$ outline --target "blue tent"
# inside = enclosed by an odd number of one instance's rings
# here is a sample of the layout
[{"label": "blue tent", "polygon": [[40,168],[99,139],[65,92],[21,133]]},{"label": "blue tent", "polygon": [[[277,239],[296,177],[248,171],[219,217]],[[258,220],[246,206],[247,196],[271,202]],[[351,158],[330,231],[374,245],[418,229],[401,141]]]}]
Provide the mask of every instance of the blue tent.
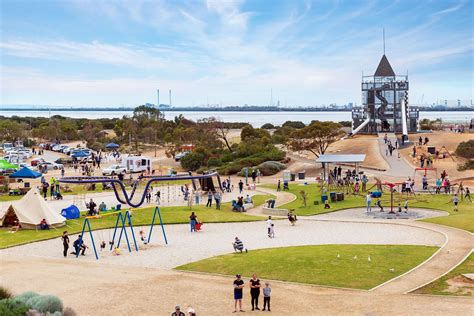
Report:
[{"label": "blue tent", "polygon": [[23,167],[23,168],[13,173],[8,177],[13,178],[36,178],[41,177],[42,174],[38,172],[32,170],[27,167]]},{"label": "blue tent", "polygon": [[80,218],[80,212],[78,208],[74,205],[70,205],[70,206],[61,210],[61,215],[67,219],[73,219]]},{"label": "blue tent", "polygon": [[115,143],[110,143],[105,146],[107,149],[116,149],[120,147],[121,146]]}]

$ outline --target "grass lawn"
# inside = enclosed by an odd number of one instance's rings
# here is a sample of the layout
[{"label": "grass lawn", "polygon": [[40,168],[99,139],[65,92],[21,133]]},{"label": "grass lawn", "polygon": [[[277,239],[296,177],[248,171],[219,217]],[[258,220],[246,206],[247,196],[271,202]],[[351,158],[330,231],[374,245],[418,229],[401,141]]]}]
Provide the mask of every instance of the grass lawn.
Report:
[{"label": "grass lawn", "polygon": [[[252,273],[256,273],[260,279],[269,279],[304,283],[339,287],[363,289],[368,290],[411,269],[424,261],[436,251],[437,247],[397,245],[319,245],[315,246],[302,246],[253,250],[247,253],[235,253],[214,257],[177,267],[178,270],[196,271],[229,275],[240,273],[246,277],[250,277]],[[368,260],[368,256],[372,257],[370,263]],[[336,258],[339,253],[341,258]],[[394,268],[394,272],[389,271]],[[355,255],[358,259],[354,260]]]},{"label": "grass lawn", "polygon": [[[460,202],[458,212],[454,212],[451,200],[452,196],[443,194],[418,194],[417,196],[409,198],[409,207],[414,207],[440,210],[450,212],[449,216],[426,219],[424,221],[460,228],[474,233],[474,204],[466,200]],[[289,192],[297,196],[296,200],[281,206],[283,208],[294,209],[298,215],[312,215],[325,213],[355,207],[365,207],[365,194],[357,195],[345,195],[345,200],[331,203],[331,209],[324,209],[324,204],[321,203],[321,196],[320,189],[318,184],[311,184],[304,186],[294,183],[290,183],[290,188]],[[387,190],[382,196],[382,204],[386,210],[390,208],[390,195]],[[403,205],[405,199],[399,199],[399,194],[394,193],[394,208],[398,207],[399,202]],[[307,194],[307,207],[304,208],[300,193],[303,189]],[[266,185],[268,187],[276,190],[276,185]],[[319,201],[319,205],[314,205],[313,201]],[[376,199],[373,199],[372,204],[374,204]],[[373,206],[373,210],[378,208]]]},{"label": "grass lawn", "polygon": [[[60,236],[65,229],[70,233],[77,233],[81,231],[84,220],[82,217],[81,219],[69,220],[65,222],[69,227],[65,226],[57,229],[53,229],[45,231],[23,230],[13,234],[9,232],[9,229],[0,229],[0,249],[23,244],[52,238]],[[231,211],[231,203],[222,203],[221,210],[215,210],[215,208],[207,208],[203,205],[193,206],[192,211],[195,211],[200,221],[207,223],[212,222],[237,222],[263,220],[265,217],[253,216]],[[187,223],[189,220],[190,211],[189,207],[175,206],[165,207],[160,208],[163,220],[165,224]],[[151,223],[154,207],[145,207],[147,208],[134,209],[132,217],[134,226],[146,225]],[[99,219],[93,219],[90,221],[93,230],[114,227],[116,220],[116,215],[104,216]],[[264,203],[265,199],[269,199],[272,195],[255,195],[253,199],[256,206]]]},{"label": "grass lawn", "polygon": [[462,279],[462,274],[470,273],[474,273],[474,254],[471,254],[467,259],[452,271],[446,275],[416,291],[414,293],[424,294],[447,295],[473,296],[474,290],[472,286],[472,280],[470,284],[464,283],[465,286],[457,286],[450,289],[450,284],[448,284],[448,280],[455,278]]}]

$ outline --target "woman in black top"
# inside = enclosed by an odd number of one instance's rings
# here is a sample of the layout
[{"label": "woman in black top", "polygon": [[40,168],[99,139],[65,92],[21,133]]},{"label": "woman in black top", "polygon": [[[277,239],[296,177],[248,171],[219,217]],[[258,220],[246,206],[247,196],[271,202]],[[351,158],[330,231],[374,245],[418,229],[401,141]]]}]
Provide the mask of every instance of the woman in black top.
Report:
[{"label": "woman in black top", "polygon": [[258,306],[258,300],[260,292],[260,289],[261,285],[260,284],[260,280],[258,279],[257,278],[256,274],[252,274],[252,279],[250,279],[250,292],[251,296],[252,312],[254,309],[259,310],[260,310]]},{"label": "woman in black top", "polygon": [[67,252],[69,247],[69,239],[67,231],[64,231],[62,236],[61,238],[63,242],[63,248],[64,246],[63,254],[65,258],[67,256]]}]

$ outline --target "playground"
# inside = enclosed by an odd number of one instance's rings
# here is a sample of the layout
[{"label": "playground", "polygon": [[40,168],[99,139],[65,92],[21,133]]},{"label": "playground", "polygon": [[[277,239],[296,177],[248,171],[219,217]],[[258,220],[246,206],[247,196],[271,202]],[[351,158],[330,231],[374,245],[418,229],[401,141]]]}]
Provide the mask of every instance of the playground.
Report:
[{"label": "playground", "polygon": [[[91,314],[106,301],[127,300],[130,304],[113,304],[106,309],[115,314],[140,313],[165,313],[177,303],[198,309],[202,313],[210,315],[229,312],[227,293],[233,274],[242,273],[245,278],[256,271],[261,279],[270,280],[275,293],[273,306],[277,314],[285,315],[305,311],[305,303],[317,297],[332,297],[317,306],[323,311],[343,311],[349,309],[360,313],[379,310],[389,313],[408,311],[429,311],[446,314],[469,313],[473,298],[438,298],[413,296],[407,293],[418,290],[455,268],[471,253],[473,241],[473,205],[466,200],[461,200],[457,211],[453,210],[452,197],[457,190],[454,184],[449,193],[438,194],[424,189],[419,181],[412,191],[406,191],[407,181],[389,182],[378,176],[371,176],[364,190],[355,190],[354,183],[328,182],[316,179],[289,182],[282,191],[277,190],[276,177],[264,178],[256,188],[244,185],[243,192],[223,193],[221,210],[204,206],[207,196],[203,193],[199,205],[194,203],[194,192],[219,191],[222,187],[217,173],[203,176],[178,175],[172,178],[144,177],[132,185],[105,177],[65,177],[61,181],[73,185],[109,183],[108,200],[116,199],[124,208],[64,221],[66,226],[45,230],[21,230],[15,233],[0,229],[2,265],[5,285],[17,292],[32,290],[59,295],[80,314]],[[294,226],[283,216],[274,216],[275,238],[267,238],[265,220],[272,211],[267,200],[276,200],[275,209],[291,211],[299,218]],[[60,238],[63,230],[68,230],[70,240],[87,246],[84,257],[78,253],[63,258]],[[252,206],[245,213],[233,212],[232,201],[240,195],[252,197]],[[159,187],[159,182],[166,182],[161,188],[166,203],[147,202],[145,194],[151,186]],[[202,225],[198,232],[190,232],[189,216],[194,211]],[[232,242],[237,235],[249,253],[232,253]],[[371,213],[366,210],[366,195],[369,190],[375,193]],[[191,187],[187,202],[180,190],[181,185],[173,186],[173,181]],[[160,304],[142,300],[150,290],[160,299]],[[413,177],[418,179],[425,170],[413,171]],[[400,211],[407,200],[410,212]],[[233,183],[250,181],[233,177]],[[206,300],[200,294],[204,289],[209,293]],[[40,279],[47,275],[47,289]],[[376,201],[385,208],[382,214]],[[183,287],[171,286],[177,283],[187,285]],[[71,276],[65,283],[63,275]],[[415,300],[417,305],[408,307]]]}]

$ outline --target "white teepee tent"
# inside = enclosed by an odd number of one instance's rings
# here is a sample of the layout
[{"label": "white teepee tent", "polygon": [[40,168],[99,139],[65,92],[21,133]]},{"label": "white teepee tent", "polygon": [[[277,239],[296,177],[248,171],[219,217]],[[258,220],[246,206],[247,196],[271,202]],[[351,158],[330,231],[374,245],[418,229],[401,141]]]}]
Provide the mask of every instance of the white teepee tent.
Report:
[{"label": "white teepee tent", "polygon": [[0,226],[6,226],[11,224],[12,219],[16,217],[23,229],[35,229],[44,218],[50,226],[55,227],[63,226],[65,223],[65,218],[52,210],[36,188],[32,188],[21,200],[11,205],[0,220]]}]

